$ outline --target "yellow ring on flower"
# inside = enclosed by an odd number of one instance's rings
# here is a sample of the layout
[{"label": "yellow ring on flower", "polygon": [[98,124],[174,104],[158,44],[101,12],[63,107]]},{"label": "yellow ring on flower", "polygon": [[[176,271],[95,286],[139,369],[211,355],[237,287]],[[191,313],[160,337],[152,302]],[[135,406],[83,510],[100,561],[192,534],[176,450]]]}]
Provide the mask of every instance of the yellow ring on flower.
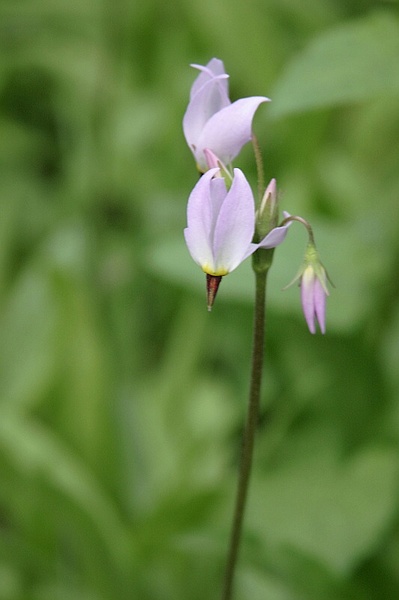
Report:
[{"label": "yellow ring on flower", "polygon": [[207,274],[213,276],[224,276],[226,275],[230,272],[224,268],[220,268],[216,270],[211,269],[209,265],[206,264],[202,266],[202,270]]}]

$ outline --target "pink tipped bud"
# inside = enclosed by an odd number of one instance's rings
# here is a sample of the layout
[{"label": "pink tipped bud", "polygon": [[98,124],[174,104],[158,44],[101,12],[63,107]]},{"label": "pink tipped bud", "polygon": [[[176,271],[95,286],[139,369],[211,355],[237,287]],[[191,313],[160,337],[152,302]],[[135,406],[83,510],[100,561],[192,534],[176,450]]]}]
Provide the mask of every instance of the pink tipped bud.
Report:
[{"label": "pink tipped bud", "polygon": [[256,231],[259,238],[262,238],[270,232],[270,231],[277,226],[278,218],[278,201],[276,180],[272,179],[266,188],[259,207],[256,214]]}]

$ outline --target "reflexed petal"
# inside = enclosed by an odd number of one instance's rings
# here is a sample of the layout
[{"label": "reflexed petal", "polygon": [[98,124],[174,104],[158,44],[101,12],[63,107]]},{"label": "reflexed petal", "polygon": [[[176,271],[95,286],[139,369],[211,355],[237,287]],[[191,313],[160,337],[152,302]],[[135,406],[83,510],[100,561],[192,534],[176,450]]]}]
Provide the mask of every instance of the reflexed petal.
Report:
[{"label": "reflexed petal", "polygon": [[230,102],[224,83],[225,79],[215,78],[207,81],[191,99],[183,119],[183,130],[187,143],[198,161],[197,153],[199,153],[203,162],[202,150],[206,147],[200,145],[200,137],[203,130],[210,118],[216,113],[229,106]]},{"label": "reflexed petal", "polygon": [[251,188],[243,173],[240,169],[234,169],[234,176],[232,185],[220,209],[215,228],[213,249],[215,258],[216,270],[225,269],[229,272],[236,268],[242,261],[252,240],[254,232],[255,218],[254,200]]},{"label": "reflexed petal", "polygon": [[224,178],[219,176],[221,170],[217,167],[215,175],[209,182],[210,191],[210,195],[211,201],[210,200],[211,214],[211,223],[206,224],[210,232],[211,238],[213,240],[215,228],[217,221],[223,202],[224,203],[227,193],[226,184]]},{"label": "reflexed petal", "polygon": [[246,258],[247,258],[253,254],[259,247],[259,245],[255,243],[250,243],[243,256],[241,260],[242,263]]},{"label": "reflexed petal", "polygon": [[192,229],[186,228],[184,230],[184,235],[187,247],[193,260],[202,268],[206,267],[208,269],[212,272],[216,271],[211,247],[206,238],[202,238],[196,237]]},{"label": "reflexed petal", "polygon": [[259,244],[259,247],[265,248],[265,249],[269,248],[273,248],[277,246],[283,242],[288,232],[288,230],[292,223],[292,221],[285,225],[272,229],[266,236]]},{"label": "reflexed petal", "polygon": [[315,276],[313,268],[314,267],[308,266],[305,270],[302,276],[301,283],[301,297],[303,312],[310,331],[313,335],[316,332],[315,327],[315,311],[314,294]]},{"label": "reflexed petal", "polygon": [[[215,113],[204,125],[202,130],[195,142],[197,152],[196,159],[201,168],[206,168],[205,160],[202,151],[205,147],[211,149],[225,164],[229,164],[239,153],[241,149],[252,137],[252,120],[257,109],[260,104],[269,100],[267,97],[250,97],[238,100]],[[191,128],[194,117],[190,113],[187,119]]]},{"label": "reflexed petal", "polygon": [[225,68],[223,63],[220,59],[214,58],[208,62],[206,66],[203,66],[195,64],[191,64],[191,66],[201,71],[201,73],[196,79],[193,84],[191,88],[190,95],[190,99],[192,99],[196,93],[200,90],[202,86],[210,80],[216,77],[223,81],[222,85],[224,89],[227,96],[228,96],[228,80],[229,76],[225,72]]},{"label": "reflexed petal", "polygon": [[[213,250],[212,246],[211,235],[215,227],[215,219],[217,214],[214,210],[214,204],[222,201],[222,187],[220,184],[224,185],[224,181],[219,178],[220,183],[214,186],[212,198],[210,183],[213,177],[220,169],[211,169],[201,177],[191,193],[189,198],[187,210],[187,227],[184,231],[186,242],[191,255],[195,262],[201,266],[209,264],[213,266]],[[227,192],[224,187],[224,194]]]}]

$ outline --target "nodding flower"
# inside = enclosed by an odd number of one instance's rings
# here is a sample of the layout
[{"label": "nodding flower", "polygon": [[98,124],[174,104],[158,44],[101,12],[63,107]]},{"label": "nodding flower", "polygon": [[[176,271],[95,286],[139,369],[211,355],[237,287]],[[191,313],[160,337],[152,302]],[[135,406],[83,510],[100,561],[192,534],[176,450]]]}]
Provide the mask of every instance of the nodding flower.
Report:
[{"label": "nodding flower", "polygon": [[295,278],[285,289],[298,280],[301,290],[301,297],[302,309],[309,329],[312,334],[316,334],[316,321],[318,322],[321,333],[325,334],[326,328],[325,322],[326,304],[326,299],[329,294],[327,286],[328,276],[326,271],[319,258],[319,255],[313,241],[309,241],[307,247],[303,264]]},{"label": "nodding flower", "polygon": [[208,276],[220,278],[233,271],[249,256],[259,248],[273,248],[283,242],[291,223],[273,229],[258,243],[253,242],[256,218],[254,197],[250,186],[242,171],[235,168],[231,187],[227,189],[224,178],[220,176],[220,168],[214,168],[207,171],[198,181],[189,198],[187,212],[187,227],[184,231],[186,243],[193,259]]},{"label": "nodding flower", "polygon": [[268,97],[258,96],[244,98],[231,103],[228,91],[228,76],[225,72],[224,64],[220,59],[212,58],[206,66],[191,65],[201,72],[192,85],[189,103],[183,119],[183,130],[187,143],[195,158],[199,172],[205,172],[209,168],[204,151],[208,149],[223,163],[227,165],[238,155],[242,148],[252,137],[252,121],[259,104],[269,101]]},{"label": "nodding flower", "polygon": [[325,333],[326,329],[325,324],[326,299],[329,294],[327,287],[327,276],[324,268],[320,263],[317,265],[307,264],[302,273],[300,280],[302,309],[311,334],[316,334],[316,327],[315,322],[317,318],[321,333]]}]

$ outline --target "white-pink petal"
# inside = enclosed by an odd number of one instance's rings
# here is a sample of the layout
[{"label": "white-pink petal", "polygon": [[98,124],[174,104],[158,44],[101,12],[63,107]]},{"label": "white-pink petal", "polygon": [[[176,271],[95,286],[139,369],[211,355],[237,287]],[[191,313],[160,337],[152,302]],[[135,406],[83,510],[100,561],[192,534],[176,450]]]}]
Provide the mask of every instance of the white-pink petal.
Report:
[{"label": "white-pink petal", "polygon": [[216,224],[214,235],[213,249],[216,267],[216,270],[231,272],[241,263],[252,240],[254,234],[255,218],[254,200],[251,188],[243,173],[240,169],[234,169],[234,176],[232,185],[225,198],[220,208]]},{"label": "white-pink petal", "polygon": [[265,97],[259,97],[255,96],[238,100],[216,112],[205,122],[196,142],[196,158],[198,163],[201,168],[206,167],[203,149],[208,148],[212,150],[225,164],[229,164],[238,155],[242,148],[252,137],[252,122],[255,113],[260,104],[270,100]]},{"label": "white-pink petal", "polygon": [[288,230],[292,223],[292,221],[285,225],[272,229],[259,244],[259,247],[266,249],[273,248],[279,245],[284,241],[287,234]]},{"label": "white-pink petal", "polygon": [[[208,264],[213,266],[213,242],[212,235],[215,224],[215,204],[220,203],[225,194],[225,187],[223,196],[222,195],[223,189],[217,190],[212,199],[210,183],[213,177],[220,169],[209,169],[199,180],[190,195],[187,208],[187,227],[184,231],[185,239],[190,253],[194,261],[202,267]],[[224,180],[218,178],[222,185],[224,185]]]},{"label": "white-pink petal", "polygon": [[325,323],[326,301],[326,293],[320,280],[317,277],[314,283],[314,309],[320,329],[323,334],[325,333]]},{"label": "white-pink petal", "polygon": [[303,273],[301,280],[301,299],[303,312],[309,329],[312,334],[316,333],[315,324],[315,300],[314,296],[315,274],[312,266],[308,266]]},{"label": "white-pink petal", "polygon": [[[191,97],[190,101],[183,119],[183,130],[187,143],[197,159],[198,152],[202,155],[204,147],[200,147],[200,136],[206,124],[213,115],[226,107],[230,105],[226,83],[226,80],[221,76],[210,78],[207,75],[202,81],[201,85],[196,87],[197,91]],[[204,76],[206,74],[202,73],[195,83]]]},{"label": "white-pink petal", "polygon": [[206,66],[195,64],[191,64],[192,67],[201,71],[200,75],[196,79],[193,84],[191,88],[190,95],[190,100],[198,92],[205,83],[212,79],[217,78],[224,81],[222,85],[227,95],[228,95],[228,83],[229,75],[225,73],[225,68],[223,63],[220,59],[214,58],[208,62]]}]

